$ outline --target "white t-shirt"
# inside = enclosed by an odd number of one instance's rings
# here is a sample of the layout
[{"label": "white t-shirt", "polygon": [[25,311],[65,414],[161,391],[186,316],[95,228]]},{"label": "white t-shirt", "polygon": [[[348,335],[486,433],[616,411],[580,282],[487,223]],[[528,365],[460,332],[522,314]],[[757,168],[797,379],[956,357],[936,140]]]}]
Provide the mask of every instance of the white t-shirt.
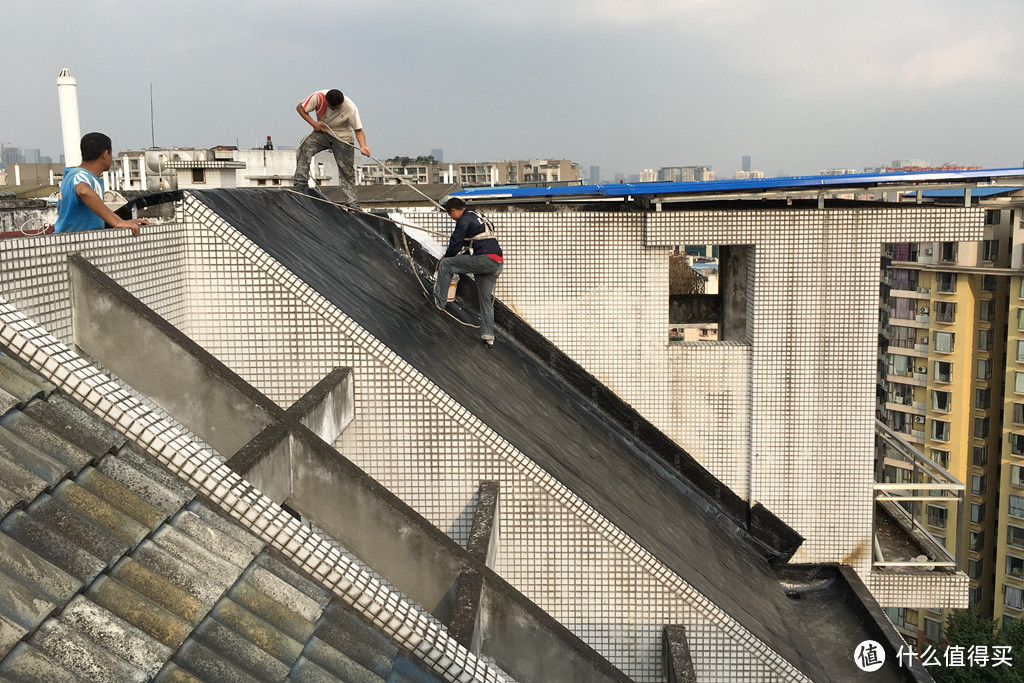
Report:
[{"label": "white t-shirt", "polygon": [[353,142],[352,130],[361,130],[362,126],[356,105],[346,96],[340,107],[332,108],[328,106],[326,98],[327,89],[310,94],[300,105],[304,111],[311,114],[315,113],[317,120],[328,126],[330,134],[339,139],[349,142]]}]

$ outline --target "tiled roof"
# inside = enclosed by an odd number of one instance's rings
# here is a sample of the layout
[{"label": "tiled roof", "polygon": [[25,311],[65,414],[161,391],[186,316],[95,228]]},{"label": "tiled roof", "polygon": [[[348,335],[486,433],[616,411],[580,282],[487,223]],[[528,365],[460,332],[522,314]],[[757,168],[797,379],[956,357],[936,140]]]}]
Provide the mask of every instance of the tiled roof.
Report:
[{"label": "tiled roof", "polygon": [[355,681],[437,681],[317,583],[303,576],[267,548],[264,542],[202,501],[194,489],[166,471],[124,437],[77,406],[44,379],[4,355],[0,361],[0,681]]}]

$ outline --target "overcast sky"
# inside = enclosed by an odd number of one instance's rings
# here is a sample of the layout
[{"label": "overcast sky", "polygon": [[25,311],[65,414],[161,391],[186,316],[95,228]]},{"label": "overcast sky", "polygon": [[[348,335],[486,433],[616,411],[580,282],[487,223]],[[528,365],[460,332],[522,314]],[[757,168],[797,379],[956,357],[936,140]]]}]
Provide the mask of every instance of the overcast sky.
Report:
[{"label": "overcast sky", "polygon": [[150,83],[154,92],[156,146],[258,145],[270,134],[277,146],[295,146],[309,130],[293,107],[313,90],[338,87],[357,104],[374,157],[416,156],[441,147],[446,161],[568,157],[585,168],[600,164],[604,178],[666,166],[709,165],[724,179],[740,168],[742,155],[767,174],[810,175],[824,168],[878,166],[899,158],[999,167],[1024,166],[1024,2],[1017,0],[520,0],[504,2],[477,0],[231,0],[142,2],[75,0],[16,0],[3,3],[0,45],[0,142],[57,157],[62,153],[56,75],[65,66],[77,77],[82,132],[107,131],[117,149],[150,147]]}]

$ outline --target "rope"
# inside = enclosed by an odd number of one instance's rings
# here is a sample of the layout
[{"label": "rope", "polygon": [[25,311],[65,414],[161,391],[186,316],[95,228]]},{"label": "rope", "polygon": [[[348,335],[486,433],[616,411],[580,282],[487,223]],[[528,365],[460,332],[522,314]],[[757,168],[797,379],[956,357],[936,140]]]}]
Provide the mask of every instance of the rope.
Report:
[{"label": "rope", "polygon": [[[31,236],[41,234],[50,226],[42,217],[32,217],[25,221],[18,229],[24,236]],[[30,230],[26,227],[34,221],[42,221],[41,227]]]},{"label": "rope", "polygon": [[[354,209],[348,206],[338,204],[329,200],[307,194],[300,191],[285,188],[284,192],[288,192],[321,202],[346,211],[364,213],[368,215],[373,215],[377,218],[382,218],[398,227],[401,232],[404,250],[418,284],[427,299],[434,303],[433,286],[428,290],[421,279],[411,254],[411,250],[408,244],[405,228],[403,224],[387,216],[382,217],[360,209]],[[479,329],[481,326],[464,322],[447,310],[443,309],[444,313],[463,326]],[[429,197],[422,195],[443,210],[445,208]]]}]

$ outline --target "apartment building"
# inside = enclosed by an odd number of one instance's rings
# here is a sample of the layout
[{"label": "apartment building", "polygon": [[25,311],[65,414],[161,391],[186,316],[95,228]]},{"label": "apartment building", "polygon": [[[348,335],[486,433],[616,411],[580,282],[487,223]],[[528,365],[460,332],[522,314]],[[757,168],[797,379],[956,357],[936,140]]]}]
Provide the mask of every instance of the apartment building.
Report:
[{"label": "apartment building", "polygon": [[[908,506],[924,529],[956,559],[957,566],[970,577],[969,601],[987,617],[1012,619],[1024,616],[1024,435],[1024,343],[1024,304],[1021,273],[1020,197],[1006,192],[981,201],[988,208],[983,242],[907,242],[888,245],[883,260],[882,321],[886,347],[880,372],[880,421],[966,486],[963,501],[952,502],[937,488]],[[941,610],[890,608],[888,614],[909,642],[920,646],[941,641],[944,615]],[[887,460],[882,465],[884,481],[913,481],[915,476],[905,465]]]},{"label": "apartment building", "polygon": [[399,158],[387,160],[383,164],[371,163],[363,164],[359,169],[359,184],[396,184],[401,181],[418,184],[457,184],[466,187],[485,185],[530,184],[569,184],[582,182],[579,165],[567,160],[545,159],[439,163],[427,158]]}]

